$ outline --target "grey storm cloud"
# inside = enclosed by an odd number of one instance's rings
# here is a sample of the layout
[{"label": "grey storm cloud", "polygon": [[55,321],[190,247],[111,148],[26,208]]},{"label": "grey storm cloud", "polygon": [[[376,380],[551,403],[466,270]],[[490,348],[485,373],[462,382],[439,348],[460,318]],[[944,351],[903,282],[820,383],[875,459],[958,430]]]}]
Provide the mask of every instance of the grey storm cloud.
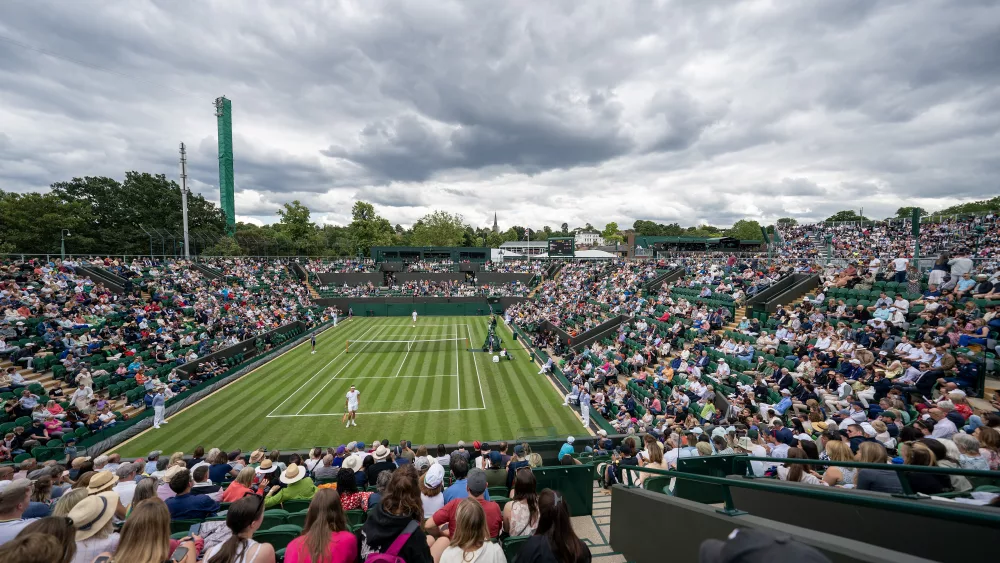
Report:
[{"label": "grey storm cloud", "polygon": [[818,220],[848,206],[881,217],[915,201],[931,209],[994,196],[998,191],[1000,111],[1000,7],[992,0],[757,2],[620,1],[612,3],[576,1],[477,3],[454,0],[314,0],[292,3],[225,0],[209,3],[9,0],[0,19],[0,190],[45,190],[51,183],[86,174],[121,177],[131,168],[177,177],[177,143],[187,141],[192,184],[209,199],[217,199],[216,124],[211,100],[225,94],[233,101],[237,213],[270,223],[281,204],[297,198],[323,217],[344,219],[355,199],[371,201],[394,223],[408,223],[436,208],[460,213],[476,226],[490,225],[495,209],[505,225],[629,224],[636,219],[722,225],[741,218]]}]

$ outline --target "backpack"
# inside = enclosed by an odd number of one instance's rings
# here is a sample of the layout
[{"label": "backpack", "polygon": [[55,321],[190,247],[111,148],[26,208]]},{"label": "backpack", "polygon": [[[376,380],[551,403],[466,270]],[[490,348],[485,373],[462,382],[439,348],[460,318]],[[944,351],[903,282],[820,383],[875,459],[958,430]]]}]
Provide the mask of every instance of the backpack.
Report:
[{"label": "backpack", "polygon": [[382,553],[372,553],[365,558],[365,563],[406,563],[405,560],[398,555],[407,541],[408,541],[412,533],[416,530],[419,523],[415,520],[411,520],[396,539],[395,539],[386,552]]}]

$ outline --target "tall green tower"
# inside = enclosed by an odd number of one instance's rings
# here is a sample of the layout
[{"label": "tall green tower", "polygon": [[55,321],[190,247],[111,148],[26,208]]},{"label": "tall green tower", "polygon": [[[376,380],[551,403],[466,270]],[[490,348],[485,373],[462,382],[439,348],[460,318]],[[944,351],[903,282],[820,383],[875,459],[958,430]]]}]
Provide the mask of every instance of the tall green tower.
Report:
[{"label": "tall green tower", "polygon": [[232,237],[235,233],[234,171],[233,166],[232,126],[231,101],[224,96],[215,99],[216,114],[218,126],[218,146],[220,203],[226,218],[226,233]]}]

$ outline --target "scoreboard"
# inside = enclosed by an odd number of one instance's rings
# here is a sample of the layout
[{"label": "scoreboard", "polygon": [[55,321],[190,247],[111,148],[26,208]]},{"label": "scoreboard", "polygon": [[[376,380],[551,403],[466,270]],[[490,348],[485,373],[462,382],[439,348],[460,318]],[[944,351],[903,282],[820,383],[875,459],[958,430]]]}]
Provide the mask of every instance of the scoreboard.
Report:
[{"label": "scoreboard", "polygon": [[548,239],[548,255],[551,257],[575,257],[575,237],[560,237],[558,238],[552,238]]}]

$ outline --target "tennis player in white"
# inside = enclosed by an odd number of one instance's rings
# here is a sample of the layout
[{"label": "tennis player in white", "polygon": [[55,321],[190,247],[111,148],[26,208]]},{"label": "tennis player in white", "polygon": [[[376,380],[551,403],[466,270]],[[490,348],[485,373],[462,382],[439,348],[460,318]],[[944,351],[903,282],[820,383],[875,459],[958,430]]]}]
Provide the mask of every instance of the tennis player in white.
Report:
[{"label": "tennis player in white", "polygon": [[356,426],[356,415],[359,405],[359,399],[360,391],[356,390],[355,386],[352,384],[349,391],[346,395],[346,407],[347,411],[344,416],[342,422],[346,420],[346,426],[344,427]]},{"label": "tennis player in white", "polygon": [[418,313],[414,310],[412,313],[412,319],[414,327],[417,320]]}]

